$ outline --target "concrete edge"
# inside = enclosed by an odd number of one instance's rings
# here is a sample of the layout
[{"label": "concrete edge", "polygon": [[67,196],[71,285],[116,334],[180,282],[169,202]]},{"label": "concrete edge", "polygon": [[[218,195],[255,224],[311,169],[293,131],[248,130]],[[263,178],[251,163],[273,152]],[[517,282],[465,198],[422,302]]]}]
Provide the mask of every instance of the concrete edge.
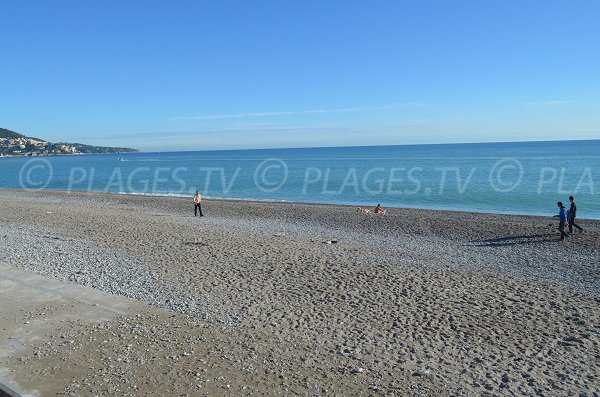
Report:
[{"label": "concrete edge", "polygon": [[[92,301],[92,298],[83,296],[82,292],[86,291],[93,291],[96,295],[96,297],[101,296],[115,301],[120,300],[132,304],[139,304],[144,305],[144,303],[124,296],[111,294],[107,292],[95,289],[94,288],[64,281],[30,271],[18,269],[0,261],[0,269],[3,273],[2,278],[19,284],[36,291],[53,295],[67,299],[71,299],[91,306],[95,306],[118,315],[125,315],[127,311],[114,307],[108,306],[108,304],[96,303]],[[43,282],[31,282],[23,280],[19,275],[27,274],[37,278],[36,281],[45,280],[52,280],[60,285],[50,288],[40,285]]]},{"label": "concrete edge", "polygon": [[[67,302],[72,301],[91,306],[97,311],[106,313],[110,316],[125,315],[129,313],[148,306],[144,303],[124,296],[114,295],[88,287],[59,280],[48,276],[44,276],[33,272],[19,269],[12,267],[0,260],[0,281],[7,281],[17,286],[16,288],[25,288],[35,294],[55,296]],[[21,388],[21,379],[13,379],[10,373],[10,367],[0,367],[0,397],[38,397],[39,395],[34,387],[30,390]]]},{"label": "concrete edge", "polygon": [[0,397],[8,396],[11,397],[24,397],[28,396],[28,395],[16,387],[12,385],[0,376]]}]

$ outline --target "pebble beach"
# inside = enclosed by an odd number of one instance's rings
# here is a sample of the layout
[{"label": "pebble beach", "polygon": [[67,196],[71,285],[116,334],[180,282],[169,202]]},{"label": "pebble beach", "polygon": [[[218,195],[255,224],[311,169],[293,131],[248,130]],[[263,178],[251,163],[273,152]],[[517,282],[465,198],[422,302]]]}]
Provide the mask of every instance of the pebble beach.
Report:
[{"label": "pebble beach", "polygon": [[[560,242],[553,211],[546,217],[520,216],[392,208],[383,216],[357,212],[353,206],[214,200],[203,200],[204,217],[194,217],[192,199],[51,191],[33,192],[0,189],[0,262],[12,267],[134,299],[146,306],[138,313],[92,324],[65,322],[46,340],[41,340],[22,356],[7,358],[3,364],[40,385],[41,395],[144,396],[156,395],[225,396],[297,395],[317,396],[598,396],[600,392],[600,221],[580,219],[584,232]],[[68,307],[31,307],[31,317]]]}]

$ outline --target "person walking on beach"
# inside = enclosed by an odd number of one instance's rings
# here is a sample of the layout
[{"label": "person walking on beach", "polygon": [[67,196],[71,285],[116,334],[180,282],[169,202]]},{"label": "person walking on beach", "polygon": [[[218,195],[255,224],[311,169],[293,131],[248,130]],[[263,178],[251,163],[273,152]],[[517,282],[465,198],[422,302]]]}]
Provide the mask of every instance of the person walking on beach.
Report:
[{"label": "person walking on beach", "polygon": [[576,227],[579,231],[580,233],[583,232],[583,228],[576,224],[575,221],[577,209],[577,207],[573,196],[568,197],[571,204],[570,203],[569,217],[568,222],[569,220],[569,233],[573,234],[573,227]]},{"label": "person walking on beach", "polygon": [[199,213],[202,218],[203,215],[201,206],[201,202],[202,198],[201,195],[197,190],[194,196],[194,213],[196,217],[199,211]]},{"label": "person walking on beach", "polygon": [[566,209],[563,204],[562,202],[558,202],[557,204],[559,208],[559,226],[558,228],[560,232],[561,236],[561,242],[566,237],[568,237],[568,235],[565,231],[565,224],[567,221],[567,216]]}]

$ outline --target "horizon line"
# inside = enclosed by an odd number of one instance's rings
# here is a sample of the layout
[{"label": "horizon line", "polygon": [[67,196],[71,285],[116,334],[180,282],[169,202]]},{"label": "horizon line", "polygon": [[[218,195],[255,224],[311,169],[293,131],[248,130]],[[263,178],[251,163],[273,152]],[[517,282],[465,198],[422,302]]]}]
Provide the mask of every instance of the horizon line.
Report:
[{"label": "horizon line", "polygon": [[[424,146],[447,145],[471,145],[484,144],[517,143],[540,143],[563,142],[575,142],[600,141],[600,137],[596,139],[563,139],[545,140],[547,139],[515,141],[511,140],[505,141],[484,141],[462,142],[419,143],[403,144],[360,145],[330,146],[306,146],[284,147],[241,148],[206,149],[190,150],[176,150],[154,151],[147,151],[136,149],[140,153],[167,153],[190,152],[204,152],[227,151],[237,151],[270,150],[306,149],[321,149],[344,148],[356,148],[379,147],[408,146]],[[131,153],[123,153],[126,154],[133,154]]]}]

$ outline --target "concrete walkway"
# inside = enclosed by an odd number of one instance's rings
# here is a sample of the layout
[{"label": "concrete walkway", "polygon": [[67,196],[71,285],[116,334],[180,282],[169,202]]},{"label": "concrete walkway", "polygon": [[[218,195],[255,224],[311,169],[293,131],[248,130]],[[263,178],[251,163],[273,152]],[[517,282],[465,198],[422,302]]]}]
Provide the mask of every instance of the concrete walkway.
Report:
[{"label": "concrete walkway", "polygon": [[69,284],[55,279],[16,269],[0,263],[0,396],[39,396],[38,385],[30,384],[27,379],[15,379],[9,364],[10,358],[32,353],[35,344],[39,344],[55,333],[61,322],[75,321],[81,324],[89,324],[109,320],[115,316],[137,313],[146,307],[142,303],[119,296],[112,295],[79,285]]}]

